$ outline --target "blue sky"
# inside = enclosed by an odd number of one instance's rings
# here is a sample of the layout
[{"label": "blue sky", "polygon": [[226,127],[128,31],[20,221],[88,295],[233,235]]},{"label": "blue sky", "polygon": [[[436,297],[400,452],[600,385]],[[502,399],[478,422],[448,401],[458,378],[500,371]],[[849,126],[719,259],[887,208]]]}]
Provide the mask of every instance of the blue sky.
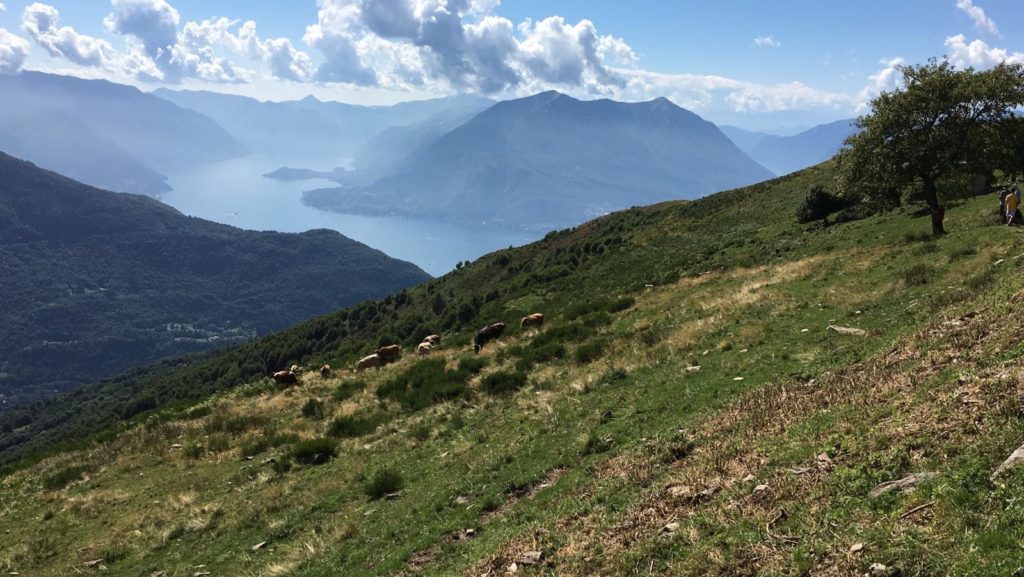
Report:
[{"label": "blue sky", "polygon": [[501,99],[553,88],[581,97],[644,100],[663,95],[713,121],[756,129],[818,123],[855,115],[872,95],[895,84],[894,65],[947,55],[959,66],[988,67],[1003,59],[1024,63],[1024,13],[1018,0],[776,1],[689,2],[670,0],[599,2],[580,0],[315,0],[266,1],[250,0],[0,0],[0,72],[23,68],[110,79],[151,89],[162,86],[206,89],[272,99],[298,98],[308,94],[341,101],[381,104],[458,92],[480,92]]}]

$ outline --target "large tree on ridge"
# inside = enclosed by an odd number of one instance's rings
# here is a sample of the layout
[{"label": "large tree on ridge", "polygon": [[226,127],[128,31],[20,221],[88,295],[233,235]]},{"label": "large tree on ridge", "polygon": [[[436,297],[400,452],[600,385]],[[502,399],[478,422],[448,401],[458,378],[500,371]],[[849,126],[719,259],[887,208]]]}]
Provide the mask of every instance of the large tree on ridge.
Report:
[{"label": "large tree on ridge", "polygon": [[1021,65],[1002,63],[988,70],[958,69],[947,60],[932,59],[927,64],[900,66],[903,88],[884,92],[870,102],[871,112],[856,121],[860,131],[849,138],[840,154],[840,163],[847,189],[889,204],[898,204],[902,190],[911,185],[919,185],[924,199],[933,212],[933,233],[944,233],[941,216],[943,212],[938,197],[937,182],[944,177],[967,174],[988,175],[995,169],[1017,172],[1022,166],[1020,137],[1024,135],[1023,122],[1014,112],[1024,104],[1024,69]]}]

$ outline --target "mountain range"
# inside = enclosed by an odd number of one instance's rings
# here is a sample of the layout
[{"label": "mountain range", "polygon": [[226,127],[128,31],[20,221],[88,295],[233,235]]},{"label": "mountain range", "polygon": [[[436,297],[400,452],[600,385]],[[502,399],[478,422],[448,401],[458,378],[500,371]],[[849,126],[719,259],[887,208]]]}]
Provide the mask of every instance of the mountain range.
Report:
[{"label": "mountain range", "polygon": [[209,118],[132,87],[101,80],[90,80],[24,70],[16,75],[0,75],[0,150],[26,159],[86,183],[121,192],[156,194],[169,190],[162,172],[240,156],[248,152],[244,146]]},{"label": "mountain range", "polygon": [[0,153],[0,272],[0,324],[0,397],[7,408],[117,374],[161,358],[242,341],[287,327],[309,317],[371,298],[379,298],[430,278],[415,265],[393,259],[334,231],[315,230],[300,234],[248,231],[187,216],[148,197],[104,191],[74,181]]},{"label": "mountain range", "polygon": [[813,166],[831,158],[839,151],[848,137],[856,133],[857,129],[853,119],[845,119],[816,126],[793,135],[786,136],[750,131],[730,126],[720,127],[734,143],[762,165],[777,174],[782,175]]},{"label": "mountain range", "polygon": [[322,189],[305,193],[304,201],[321,209],[370,214],[394,214],[490,223],[541,230],[574,225],[609,211],[671,199],[690,198],[771,178],[772,174],[752,160],[712,124],[662,98],[645,103],[625,103],[608,100],[582,101],[553,91],[496,104],[423,147],[402,164],[369,186]]},{"label": "mountain range", "polygon": [[183,107],[197,111],[211,118],[244,143],[250,150],[279,158],[283,164],[289,161],[302,161],[314,163],[337,162],[349,156],[373,136],[392,126],[414,124],[444,111],[467,109],[475,112],[493,103],[482,97],[464,95],[421,101],[406,102],[390,106],[366,106],[324,101],[311,96],[295,101],[262,101],[247,97],[203,91],[179,91],[162,88],[155,91],[155,95]]}]

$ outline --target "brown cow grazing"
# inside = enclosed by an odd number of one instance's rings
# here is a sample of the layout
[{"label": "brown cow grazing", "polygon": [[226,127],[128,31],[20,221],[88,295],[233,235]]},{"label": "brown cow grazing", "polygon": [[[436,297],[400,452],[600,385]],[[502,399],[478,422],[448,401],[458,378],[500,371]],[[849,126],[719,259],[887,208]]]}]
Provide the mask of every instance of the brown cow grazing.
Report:
[{"label": "brown cow grazing", "polygon": [[440,344],[441,338],[438,334],[427,335],[423,340],[423,342],[427,342],[431,344],[431,346],[436,346]]},{"label": "brown cow grazing", "polygon": [[280,384],[284,384],[293,385],[298,383],[298,377],[296,373],[290,370],[273,372],[272,377],[274,381]]},{"label": "brown cow grazing", "polygon": [[329,364],[325,364],[320,367],[320,373],[321,377],[325,379],[331,377],[331,368]]},{"label": "brown cow grazing", "polygon": [[401,357],[401,346],[397,344],[383,346],[377,349],[376,354],[380,357],[383,362],[389,362],[397,360]]},{"label": "brown cow grazing", "polygon": [[381,366],[381,359],[379,355],[375,353],[359,360],[354,371],[360,372],[366,369]]},{"label": "brown cow grazing", "polygon": [[475,335],[473,343],[475,352],[479,353],[481,349],[486,343],[499,337],[502,333],[506,326],[504,322],[499,322],[481,328]]},{"label": "brown cow grazing", "polygon": [[521,323],[521,329],[532,327],[539,327],[543,325],[544,319],[544,315],[541,313],[534,313],[522,318]]},{"label": "brown cow grazing", "polygon": [[425,341],[419,344],[416,351],[418,355],[428,355],[432,347],[431,342]]}]

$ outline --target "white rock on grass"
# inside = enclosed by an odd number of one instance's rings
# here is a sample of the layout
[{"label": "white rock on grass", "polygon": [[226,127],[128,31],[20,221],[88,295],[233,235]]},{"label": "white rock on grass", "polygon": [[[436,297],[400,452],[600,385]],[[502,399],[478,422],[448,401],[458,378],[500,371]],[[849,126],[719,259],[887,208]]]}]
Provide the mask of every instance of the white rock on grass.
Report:
[{"label": "white rock on grass", "polygon": [[991,476],[991,479],[994,480],[1024,463],[1024,445],[1023,445],[1017,449],[995,470]]}]

